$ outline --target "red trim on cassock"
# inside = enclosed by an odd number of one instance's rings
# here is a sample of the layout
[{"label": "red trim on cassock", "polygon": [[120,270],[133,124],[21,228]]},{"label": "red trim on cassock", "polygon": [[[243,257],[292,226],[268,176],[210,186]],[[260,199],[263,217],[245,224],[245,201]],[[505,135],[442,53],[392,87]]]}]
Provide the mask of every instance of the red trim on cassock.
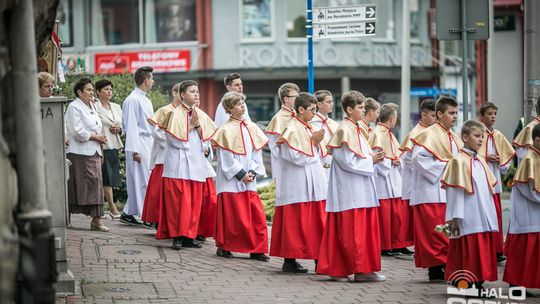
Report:
[{"label": "red trim on cassock", "polygon": [[436,225],[445,224],[445,215],[446,203],[426,203],[413,206],[414,228],[415,266],[421,268],[427,268],[446,264],[447,258],[449,239],[442,233],[434,231]]},{"label": "red trim on cassock", "polygon": [[320,244],[326,219],[326,214],[325,210],[326,200],[320,200],[322,201],[297,203],[281,206],[276,206],[272,228],[270,255],[286,258],[313,259],[318,258]]},{"label": "red trim on cassock", "polygon": [[503,281],[513,285],[522,286],[529,288],[540,288],[540,232],[530,233],[516,234],[508,233],[506,243],[506,252],[507,259],[503,279]]},{"label": "red trim on cassock", "polygon": [[142,221],[150,223],[157,223],[159,220],[159,215],[163,192],[162,186],[163,164],[156,164],[152,170],[149,178],[146,192],[144,202],[143,212],[141,217]]},{"label": "red trim on cassock", "polygon": [[494,202],[496,210],[498,223],[498,232],[493,232],[494,236],[496,251],[498,254],[502,254],[504,251],[503,245],[504,241],[504,236],[502,224],[502,208],[500,195],[501,194],[497,193],[493,195]]},{"label": "red trim on cassock", "polygon": [[165,239],[183,236],[190,238],[194,238],[197,236],[202,200],[203,182],[182,179],[168,178],[163,178],[163,187],[164,195],[160,210],[158,229],[156,233],[156,239]]},{"label": "red trim on cassock", "polygon": [[247,253],[268,253],[268,232],[266,218],[263,206],[257,192],[250,191],[236,193],[224,192],[218,194],[217,203],[215,233],[215,238],[216,246],[228,251]]},{"label": "red trim on cassock", "polygon": [[318,264],[316,270],[317,274],[323,274],[338,277],[342,277],[357,273],[364,273],[380,271],[381,267],[379,223],[378,208],[373,206],[372,208],[359,208],[338,212],[329,212],[327,216],[325,228],[320,247]]},{"label": "red trim on cassock", "polygon": [[216,212],[216,203],[217,201],[215,185],[213,178],[208,177],[203,185],[202,198],[202,202],[198,230],[197,235],[200,235],[204,237],[214,237],[214,231]]},{"label": "red trim on cassock", "polygon": [[497,267],[494,235],[491,231],[466,235],[456,238],[450,240],[448,251],[448,258],[445,270],[445,279],[449,280],[456,271],[461,271],[465,270],[473,273],[479,282],[486,281],[497,281]]}]

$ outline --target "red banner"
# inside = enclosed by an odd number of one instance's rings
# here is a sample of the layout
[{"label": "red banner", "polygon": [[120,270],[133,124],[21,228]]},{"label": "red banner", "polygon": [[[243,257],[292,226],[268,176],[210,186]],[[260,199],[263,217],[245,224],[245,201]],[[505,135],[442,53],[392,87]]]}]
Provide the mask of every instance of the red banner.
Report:
[{"label": "red banner", "polygon": [[95,53],[95,74],[113,74],[130,73],[134,72],[139,68],[143,66],[149,66],[153,67],[155,73],[174,72],[182,72],[189,71],[191,62],[190,50],[162,50],[158,51],[123,52],[113,53]]}]

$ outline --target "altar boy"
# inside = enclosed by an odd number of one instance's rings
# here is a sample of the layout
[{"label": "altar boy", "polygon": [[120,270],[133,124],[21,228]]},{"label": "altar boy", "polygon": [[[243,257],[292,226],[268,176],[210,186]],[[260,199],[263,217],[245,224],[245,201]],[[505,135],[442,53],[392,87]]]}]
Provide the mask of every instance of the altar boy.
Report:
[{"label": "altar boy", "polygon": [[354,274],[354,281],[385,281],[385,276],[377,274],[381,269],[378,201],[373,177],[374,173],[373,165],[383,160],[384,153],[373,153],[362,134],[362,130],[358,122],[363,118],[365,111],[365,98],[359,91],[349,91],[342,96],[342,107],[347,116],[342,122],[327,146],[331,151],[334,158],[331,166],[326,210],[328,215],[319,253],[319,262],[316,270],[318,274],[330,275],[334,280],[347,281],[349,275]]},{"label": "altar boy", "polygon": [[447,280],[455,276],[456,271],[470,271],[478,281],[474,283],[479,289],[484,281],[497,281],[497,270],[495,240],[496,235],[492,232],[498,231],[497,215],[493,197],[493,187],[497,184],[497,179],[490,170],[486,162],[478,153],[484,139],[484,127],[480,122],[471,120],[464,123],[461,130],[461,137],[465,145],[457,155],[447,165],[441,182],[443,187],[447,189],[446,220],[450,227],[450,230],[454,232],[450,238],[445,275]]},{"label": "altar boy", "polygon": [[514,177],[511,197],[512,207],[509,232],[507,236],[506,245],[506,250],[507,260],[503,280],[512,285],[523,286],[527,288],[540,288],[540,261],[538,254],[540,251],[540,123],[533,127],[531,132],[532,144],[528,146],[527,151],[520,163]]}]

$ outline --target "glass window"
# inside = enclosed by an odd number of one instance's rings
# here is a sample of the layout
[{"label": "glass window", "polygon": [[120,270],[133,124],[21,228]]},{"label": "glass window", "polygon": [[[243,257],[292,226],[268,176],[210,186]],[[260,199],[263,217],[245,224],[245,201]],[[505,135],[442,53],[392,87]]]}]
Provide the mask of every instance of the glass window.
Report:
[{"label": "glass window", "polygon": [[273,0],[241,0],[242,28],[242,40],[270,40],[274,38],[273,27]]},{"label": "glass window", "polygon": [[96,0],[94,1],[88,1],[89,5],[89,17],[90,45],[98,46],[101,45],[113,45],[133,43],[140,43],[139,5],[140,1],[128,0]]},{"label": "glass window", "polygon": [[420,15],[419,4],[419,0],[410,0],[410,27],[411,39],[418,40],[420,39],[420,22],[421,24]]},{"label": "glass window", "polygon": [[145,2],[145,43],[175,42],[180,41],[197,41],[196,22],[196,0],[149,0]]},{"label": "glass window", "polygon": [[72,35],[73,31],[72,8],[72,0],[60,0],[57,8],[56,19],[59,20],[58,33],[59,38],[63,46],[68,47],[73,46],[73,39]]},{"label": "glass window", "polygon": [[246,104],[249,111],[250,118],[255,122],[259,122],[263,126],[268,123],[272,118],[275,112],[275,98],[272,96],[257,96],[253,97],[249,95],[246,99]]},{"label": "glass window", "polygon": [[[391,40],[395,39],[395,25],[394,0],[323,0],[313,0],[314,7],[334,7],[358,5],[371,4],[376,4],[377,9],[376,14],[376,34],[374,38],[380,39]],[[363,39],[370,37],[359,37]]]},{"label": "glass window", "polygon": [[287,30],[287,38],[305,38],[307,34],[306,23],[306,0],[290,0],[286,2],[287,20],[286,26]]}]

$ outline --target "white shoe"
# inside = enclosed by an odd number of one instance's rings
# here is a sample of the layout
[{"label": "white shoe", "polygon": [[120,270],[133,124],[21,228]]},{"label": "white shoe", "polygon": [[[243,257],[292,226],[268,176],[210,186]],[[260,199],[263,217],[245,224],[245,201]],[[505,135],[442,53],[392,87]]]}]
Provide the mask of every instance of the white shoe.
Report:
[{"label": "white shoe", "polygon": [[345,276],[347,277],[338,277],[330,276],[330,277],[333,281],[342,282],[349,282],[349,277]]},{"label": "white shoe", "polygon": [[385,281],[386,277],[375,272],[370,272],[372,273],[358,273],[354,275],[354,281],[357,282],[380,282]]}]

